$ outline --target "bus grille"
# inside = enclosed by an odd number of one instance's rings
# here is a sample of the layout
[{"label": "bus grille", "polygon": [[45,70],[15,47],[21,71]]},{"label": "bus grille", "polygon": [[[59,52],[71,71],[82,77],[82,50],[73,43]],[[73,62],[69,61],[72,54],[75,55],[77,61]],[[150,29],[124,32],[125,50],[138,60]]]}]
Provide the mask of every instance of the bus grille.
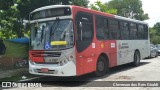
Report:
[{"label": "bus grille", "polygon": [[31,53],[32,57],[60,57],[61,53],[62,52],[33,52]]},{"label": "bus grille", "polygon": [[34,62],[37,64],[58,64],[60,62]]}]

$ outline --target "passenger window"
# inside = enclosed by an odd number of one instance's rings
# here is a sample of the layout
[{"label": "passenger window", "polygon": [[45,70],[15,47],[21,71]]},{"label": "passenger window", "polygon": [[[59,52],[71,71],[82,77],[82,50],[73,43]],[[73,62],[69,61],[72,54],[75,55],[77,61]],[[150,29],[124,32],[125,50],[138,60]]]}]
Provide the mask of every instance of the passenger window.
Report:
[{"label": "passenger window", "polygon": [[114,20],[109,20],[109,25],[110,35],[111,37],[109,38],[114,39],[120,39],[120,33],[118,21]]},{"label": "passenger window", "polygon": [[137,39],[137,29],[136,24],[132,23],[130,23],[130,38],[133,39]]},{"label": "passenger window", "polygon": [[128,40],[129,38],[129,32],[128,23],[124,22],[120,22],[120,26],[121,34],[121,39],[124,40]]},{"label": "passenger window", "polygon": [[148,26],[146,25],[144,25],[144,36],[145,34],[144,39],[148,39]]},{"label": "passenger window", "polygon": [[144,39],[145,35],[144,30],[144,26],[142,25],[138,25],[138,39]]},{"label": "passenger window", "polygon": [[110,38],[109,37],[109,35],[107,25],[107,19],[101,16],[96,16],[96,33],[97,39],[102,40]]}]

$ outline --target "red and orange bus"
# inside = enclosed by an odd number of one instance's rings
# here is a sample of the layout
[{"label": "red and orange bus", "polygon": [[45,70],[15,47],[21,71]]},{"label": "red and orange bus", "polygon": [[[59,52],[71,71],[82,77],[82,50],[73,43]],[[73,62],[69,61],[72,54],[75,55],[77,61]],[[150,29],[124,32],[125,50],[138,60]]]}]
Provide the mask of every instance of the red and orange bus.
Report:
[{"label": "red and orange bus", "polygon": [[140,60],[144,58],[149,56],[149,50],[150,44],[149,40],[148,27],[147,23],[140,21],[118,16],[109,14],[72,5],[51,5],[53,6],[48,6],[36,9],[30,15],[31,35],[30,40],[29,63],[29,72],[32,74],[54,76],[77,76],[93,72],[98,76],[104,75],[108,72],[109,68],[128,63],[131,63],[136,66],[140,65]]}]

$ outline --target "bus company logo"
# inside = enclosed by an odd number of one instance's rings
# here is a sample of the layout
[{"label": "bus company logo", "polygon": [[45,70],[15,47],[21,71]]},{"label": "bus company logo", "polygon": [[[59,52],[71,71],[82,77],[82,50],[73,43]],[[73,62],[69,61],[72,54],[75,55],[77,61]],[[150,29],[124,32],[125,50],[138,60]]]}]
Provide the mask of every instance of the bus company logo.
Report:
[{"label": "bus company logo", "polygon": [[118,48],[121,49],[125,49],[129,48],[129,47],[128,43],[119,43]]},{"label": "bus company logo", "polygon": [[11,87],[11,82],[2,82],[2,87]]}]

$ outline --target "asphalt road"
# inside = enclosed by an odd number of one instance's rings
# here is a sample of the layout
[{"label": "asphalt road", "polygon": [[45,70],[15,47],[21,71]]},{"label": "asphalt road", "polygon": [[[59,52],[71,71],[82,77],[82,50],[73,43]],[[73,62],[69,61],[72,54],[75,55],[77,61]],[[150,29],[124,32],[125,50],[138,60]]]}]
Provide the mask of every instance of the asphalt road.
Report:
[{"label": "asphalt road", "polygon": [[[141,60],[141,62],[140,66],[136,67],[134,67],[130,64],[123,65],[116,67],[110,69],[110,73],[102,77],[96,77],[92,74],[89,74],[77,77],[42,77],[32,80],[28,81],[31,82],[35,82],[42,83],[43,88],[35,88],[37,87],[31,88],[23,88],[24,89],[29,90],[27,89],[36,90],[47,90],[45,89],[52,90],[69,90],[67,89],[74,90],[96,90],[94,89],[102,90],[106,89],[107,90],[121,90],[125,89],[130,90],[160,90],[160,82],[153,82],[154,81],[160,81],[160,55],[159,57],[150,59]],[[138,83],[140,83],[140,87],[116,87],[112,84],[117,82],[119,83],[122,85],[122,83],[128,84],[135,83],[135,85]],[[156,85],[152,87],[149,87],[148,84],[146,88],[145,84],[146,86],[146,82],[147,80],[150,84],[151,83],[150,85]],[[10,88],[10,89],[14,90],[21,90],[22,88]],[[103,87],[106,85],[110,85],[110,87]],[[158,87],[155,87],[157,84],[158,83]],[[121,81],[123,82],[118,82]],[[139,82],[142,81],[144,82]],[[153,81],[151,82],[148,81]],[[144,84],[144,87],[141,86],[143,86]],[[24,81],[23,83],[25,83]],[[127,82],[124,82],[125,81]],[[130,81],[132,82],[129,82]]]}]

